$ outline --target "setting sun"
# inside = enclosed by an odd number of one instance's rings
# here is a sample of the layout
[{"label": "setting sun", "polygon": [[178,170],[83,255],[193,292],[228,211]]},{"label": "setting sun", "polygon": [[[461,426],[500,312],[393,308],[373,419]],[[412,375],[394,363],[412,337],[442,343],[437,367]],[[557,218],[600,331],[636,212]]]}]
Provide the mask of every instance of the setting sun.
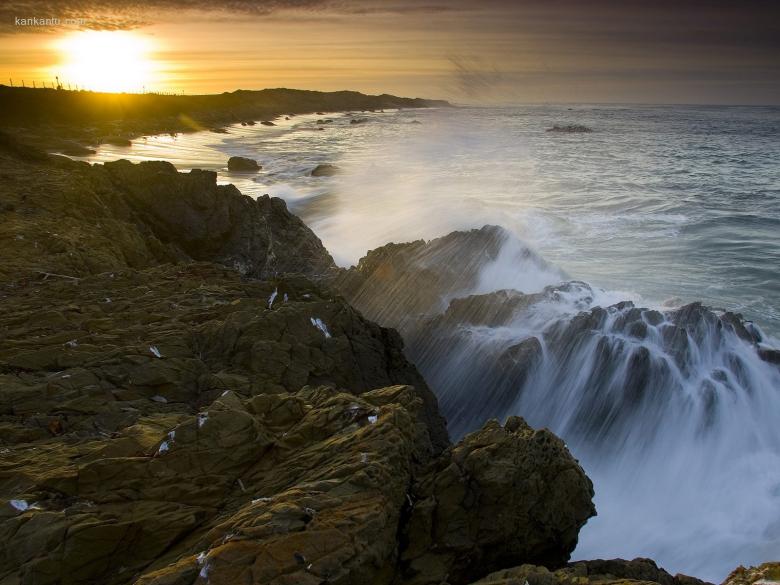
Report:
[{"label": "setting sun", "polygon": [[155,65],[150,56],[152,46],[149,39],[129,32],[105,31],[84,31],[64,38],[56,43],[56,48],[62,56],[62,65],[55,70],[62,83],[66,83],[90,90],[112,92],[141,92],[150,87],[154,80]]}]

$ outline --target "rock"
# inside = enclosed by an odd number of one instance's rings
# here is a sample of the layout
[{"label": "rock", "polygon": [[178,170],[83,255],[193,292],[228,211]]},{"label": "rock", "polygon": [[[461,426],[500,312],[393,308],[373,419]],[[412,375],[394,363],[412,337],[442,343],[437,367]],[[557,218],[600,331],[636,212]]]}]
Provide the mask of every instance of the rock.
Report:
[{"label": "rock", "polygon": [[342,171],[338,166],[331,164],[319,164],[310,172],[310,176],[316,177],[329,176],[333,176],[338,174]]},{"label": "rock", "polygon": [[752,585],[755,583],[761,585],[771,585],[780,582],[780,562],[774,562],[764,563],[757,567],[751,567],[747,568],[741,566],[734,570],[726,579],[722,585]]},{"label": "rock", "polygon": [[[196,576],[206,565],[212,582],[243,582],[251,573],[258,582],[309,578],[388,583],[394,574],[402,512],[413,472],[448,445],[446,430],[424,381],[404,358],[399,335],[364,320],[342,300],[300,277],[279,278],[272,282],[247,281],[235,272],[209,264],[186,264],[82,277],[77,285],[57,280],[36,282],[5,301],[0,321],[0,443],[12,447],[4,456],[0,484],[0,579],[17,578],[29,583],[68,575],[68,583],[175,583]],[[5,505],[11,499],[28,502],[23,511]],[[330,338],[312,323],[315,319],[327,326]],[[295,553],[307,560],[300,567]]]},{"label": "rock", "polygon": [[249,126],[253,126],[256,125],[256,122],[253,120],[249,120],[245,123]]},{"label": "rock", "polygon": [[480,430],[467,436],[451,449],[438,458],[413,486],[413,505],[404,535],[407,546],[400,552],[405,584],[437,584],[446,580],[452,585],[463,584],[502,567],[523,563],[540,564],[555,568],[565,564],[576,545],[579,530],[595,512],[591,482],[560,440],[547,430],[533,430],[519,417],[510,417],[503,428],[493,419]]},{"label": "rock", "polygon": [[391,243],[371,251],[355,266],[338,274],[332,283],[351,303],[375,320],[398,329],[406,336],[420,325],[420,319],[441,314],[448,306],[448,300],[466,294],[476,286],[482,272],[496,262],[503,249],[507,260],[519,264],[529,262],[543,269],[550,269],[544,261],[505,230],[497,226],[486,226],[466,232],[455,232],[427,242],[421,240],[400,244]]},{"label": "rock", "polygon": [[131,140],[125,137],[121,136],[108,136],[102,138],[101,142],[112,145],[117,146],[126,146],[128,147],[132,145]]},{"label": "rock", "polygon": [[350,124],[362,124],[368,122],[368,119],[366,118],[354,118],[350,120]]},{"label": "rock", "polygon": [[247,171],[254,172],[260,170],[262,167],[254,160],[249,158],[234,156],[229,158],[228,163],[228,169],[231,171]]},{"label": "rock", "polygon": [[580,124],[568,124],[562,125],[556,124],[552,127],[547,129],[546,132],[561,133],[590,133],[594,131],[590,128]]},{"label": "rock", "polygon": [[77,142],[73,141],[63,140],[55,147],[60,153],[70,156],[85,156],[94,155],[96,151]]},{"label": "rock", "polygon": [[276,126],[276,124],[270,121],[261,121],[261,124],[265,126]]},{"label": "rock", "polygon": [[551,585],[620,584],[693,585],[710,585],[698,579],[679,574],[674,576],[659,568],[652,560],[639,558],[631,561],[619,559],[611,560],[579,561],[552,572],[545,567],[528,564],[491,573],[471,585]]}]

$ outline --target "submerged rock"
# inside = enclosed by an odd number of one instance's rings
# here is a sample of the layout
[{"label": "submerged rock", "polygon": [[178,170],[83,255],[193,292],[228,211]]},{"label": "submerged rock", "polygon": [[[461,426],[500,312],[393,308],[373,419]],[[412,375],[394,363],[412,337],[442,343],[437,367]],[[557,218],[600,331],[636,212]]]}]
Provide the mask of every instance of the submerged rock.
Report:
[{"label": "submerged rock", "polygon": [[594,131],[585,125],[577,124],[564,124],[562,125],[556,124],[552,127],[547,129],[546,132],[561,133],[590,133]]},{"label": "submerged rock", "polygon": [[309,174],[314,177],[329,176],[333,176],[338,174],[342,171],[338,166],[331,164],[324,163],[326,164],[318,164]]},{"label": "submerged rock", "polygon": [[244,157],[234,156],[229,158],[228,163],[228,169],[231,171],[259,171],[262,167],[255,160]]}]

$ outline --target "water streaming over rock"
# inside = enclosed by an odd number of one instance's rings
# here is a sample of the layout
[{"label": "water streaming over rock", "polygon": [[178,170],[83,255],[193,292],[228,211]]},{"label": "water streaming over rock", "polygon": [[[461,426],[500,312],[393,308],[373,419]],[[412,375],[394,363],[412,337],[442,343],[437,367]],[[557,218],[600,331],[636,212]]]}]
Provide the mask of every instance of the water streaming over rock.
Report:
[{"label": "water streaming over rock", "polygon": [[[780,548],[780,381],[779,353],[759,327],[730,312],[710,310],[697,302],[673,309],[645,308],[583,282],[570,281],[501,228],[489,227],[424,243],[381,248],[370,254],[339,283],[348,296],[369,315],[401,328],[408,343],[408,352],[436,392],[454,438],[478,428],[485,419],[520,414],[536,427],[548,427],[564,438],[594,479],[598,514],[582,532],[578,558],[652,556],[666,566],[718,581],[737,563],[756,563],[776,556]],[[502,288],[486,292],[488,282],[499,283]],[[521,290],[534,290],[545,281],[551,283],[528,295]]]}]

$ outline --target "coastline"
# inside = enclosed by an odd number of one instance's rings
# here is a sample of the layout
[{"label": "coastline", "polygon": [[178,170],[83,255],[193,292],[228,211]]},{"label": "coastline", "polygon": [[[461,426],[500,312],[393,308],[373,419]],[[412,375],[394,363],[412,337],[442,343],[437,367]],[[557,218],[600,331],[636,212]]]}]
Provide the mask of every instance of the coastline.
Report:
[{"label": "coastline", "polygon": [[49,152],[57,151],[76,156],[89,154],[90,147],[102,143],[129,144],[130,140],[142,136],[203,131],[221,131],[227,126],[238,123],[260,123],[279,116],[316,113],[379,110],[387,108],[453,107],[445,101],[398,97],[387,94],[373,96],[351,91],[327,92],[289,89],[237,90],[231,93],[197,96],[185,96],[146,94],[104,94],[96,92],[9,87],[0,84],[0,121],[6,130],[14,133],[28,143]]},{"label": "coastline", "polygon": [[[49,536],[92,521],[93,531],[69,549],[36,550],[37,534],[14,540],[14,569],[32,577],[80,564],[73,582],[104,578],[119,561],[138,573],[103,582],[156,584],[189,583],[204,574],[216,583],[249,574],[236,556],[249,555],[267,571],[260,583],[291,575],[306,583],[338,578],[345,582],[411,583],[512,583],[524,579],[531,585],[627,581],[679,585],[701,583],[690,577],[670,575],[648,560],[567,562],[581,526],[593,514],[591,482],[563,443],[548,431],[534,431],[520,419],[489,423],[454,446],[449,444],[436,400],[417,370],[406,358],[399,334],[373,324],[332,289],[333,276],[351,281],[335,290],[366,298],[365,290],[384,286],[369,280],[386,271],[339,272],[318,238],[277,199],[267,197],[251,203],[234,188],[216,186],[213,172],[178,173],[166,163],[87,165],[47,155],[5,139],[2,158],[5,234],[2,291],[6,312],[0,354],[6,424],[2,437],[9,450],[3,521],[10,534],[32,519],[45,519]],[[147,536],[121,551],[115,549],[117,524]],[[534,473],[549,498],[530,512],[527,503],[538,486],[516,484]],[[747,577],[747,584],[763,578],[768,569]],[[497,502],[508,519],[496,522]],[[483,486],[465,497],[463,486]],[[369,545],[343,542],[342,534]],[[176,491],[176,506],[164,494]],[[203,486],[201,473],[216,486]],[[495,484],[499,470],[510,472]]]}]

